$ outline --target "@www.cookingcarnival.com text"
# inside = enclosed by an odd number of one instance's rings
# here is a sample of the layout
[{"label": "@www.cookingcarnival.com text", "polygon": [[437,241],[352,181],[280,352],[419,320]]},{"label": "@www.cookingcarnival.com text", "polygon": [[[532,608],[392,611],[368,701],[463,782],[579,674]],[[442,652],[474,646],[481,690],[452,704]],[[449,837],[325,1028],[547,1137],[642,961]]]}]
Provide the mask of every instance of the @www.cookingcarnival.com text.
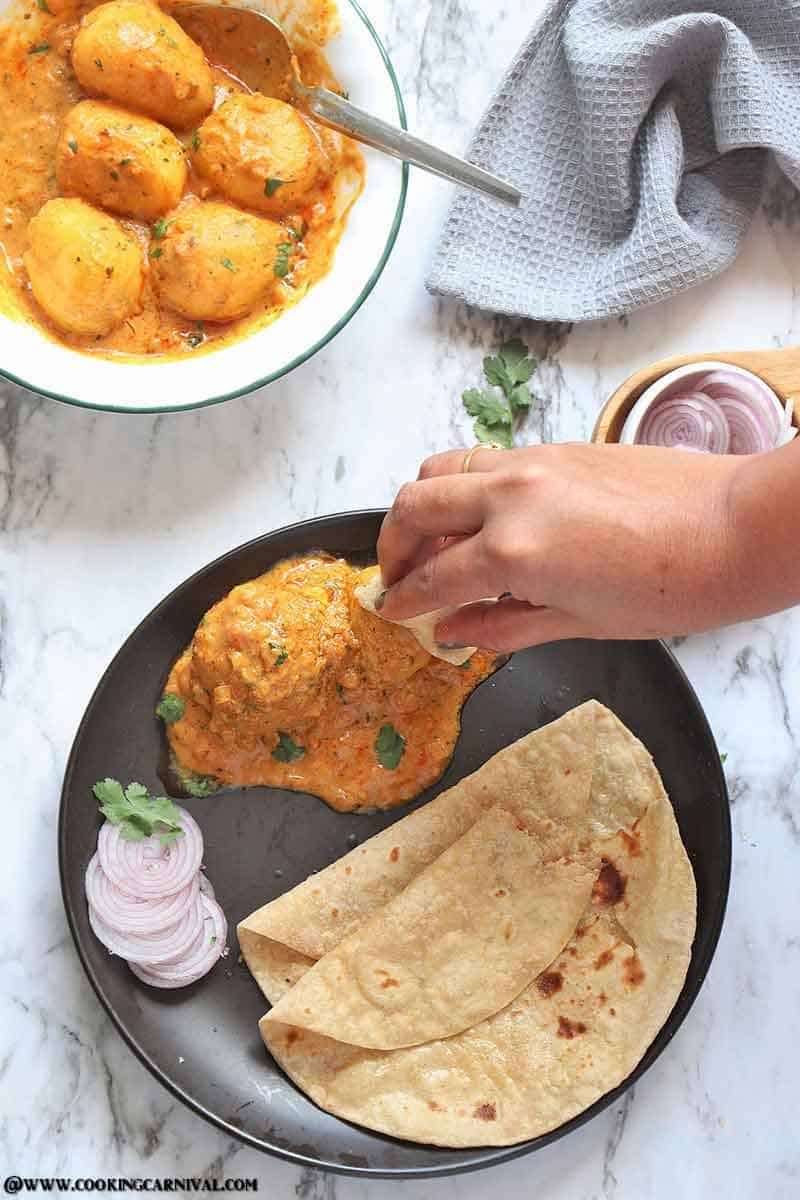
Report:
[{"label": "@www.cookingcarnival.com text", "polygon": [[258,1179],[254,1178],[231,1178],[227,1179],[190,1177],[92,1177],[73,1178],[57,1177],[31,1177],[11,1174],[4,1179],[3,1190],[5,1194],[12,1195],[36,1192],[62,1194],[70,1192],[106,1193],[110,1192],[191,1193],[225,1192],[230,1193],[250,1193],[259,1191]]}]

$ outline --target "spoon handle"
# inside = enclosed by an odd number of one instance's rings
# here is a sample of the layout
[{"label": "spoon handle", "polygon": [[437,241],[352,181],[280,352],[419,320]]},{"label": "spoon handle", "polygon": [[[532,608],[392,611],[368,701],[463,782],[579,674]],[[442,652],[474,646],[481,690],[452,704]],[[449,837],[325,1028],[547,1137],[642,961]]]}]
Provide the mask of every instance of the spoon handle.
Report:
[{"label": "spoon handle", "polygon": [[514,206],[519,204],[522,194],[512,185],[468,162],[444,151],[368,113],[337,94],[320,87],[306,87],[295,82],[294,86],[295,98],[301,108],[317,121],[358,141],[456,183]]}]

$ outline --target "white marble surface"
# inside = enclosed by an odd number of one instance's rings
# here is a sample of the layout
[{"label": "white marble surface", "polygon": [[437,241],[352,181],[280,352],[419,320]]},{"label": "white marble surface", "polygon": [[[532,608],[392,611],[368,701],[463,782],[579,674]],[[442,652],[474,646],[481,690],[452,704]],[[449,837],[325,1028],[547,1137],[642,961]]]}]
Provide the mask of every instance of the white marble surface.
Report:
[{"label": "white marble surface", "polygon": [[[634,368],[671,353],[800,341],[800,201],[773,187],[737,264],[720,280],[627,321],[559,331],[522,327],[435,301],[424,293],[423,278],[448,188],[418,175],[412,180],[405,222],[395,254],[370,301],[328,349],[272,389],[209,410],[160,418],[90,414],[0,386],[0,777],[3,783],[2,920],[0,927],[0,1178],[7,1174],[256,1176],[269,1199],[405,1198],[548,1196],[554,1200],[646,1200],[665,1197],[787,1200],[800,1194],[800,1142],[797,1113],[800,1054],[800,805],[797,794],[800,722],[800,616],[795,612],[682,643],[677,651],[705,705],[726,760],[733,800],[735,864],[727,921],[711,974],[688,1020],[668,1050],[625,1100],[570,1137],[535,1155],[475,1176],[400,1184],[342,1179],[299,1170],[238,1145],[182,1108],[141,1067],[106,1020],[77,963],[62,913],[56,866],[56,815],[63,767],[80,715],[102,670],[131,628],[169,589],[206,561],[254,535],[301,517],[387,502],[427,453],[471,441],[459,393],[478,380],[481,355],[517,330],[546,357],[535,384],[546,404],[530,421],[529,438],[586,438],[602,399]],[[500,0],[364,0],[396,63],[413,125],[459,150],[537,7]]]}]

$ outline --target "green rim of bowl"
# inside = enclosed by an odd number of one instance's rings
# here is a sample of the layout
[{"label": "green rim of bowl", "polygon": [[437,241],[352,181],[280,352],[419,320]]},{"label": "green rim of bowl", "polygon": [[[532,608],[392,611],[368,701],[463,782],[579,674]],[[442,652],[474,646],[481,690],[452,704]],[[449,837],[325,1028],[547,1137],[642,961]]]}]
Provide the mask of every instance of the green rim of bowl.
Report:
[{"label": "green rim of bowl", "polygon": [[[400,192],[390,231],[379,261],[353,304],[318,341],[279,369],[243,387],[188,404],[148,406],[134,409],[107,404],[92,403],[75,397],[41,388],[0,366],[0,376],[36,394],[83,409],[119,413],[134,416],[141,414],[172,413],[195,410],[222,403],[240,396],[249,394],[278,380],[308,360],[327,345],[344,327],[361,307],[374,288],[387,262],[395,243],[403,216],[408,184],[408,163],[402,162]],[[387,52],[372,23],[357,0],[347,0],[370,34],[386,67],[395,95],[401,128],[407,129],[406,112],[396,73]]]}]

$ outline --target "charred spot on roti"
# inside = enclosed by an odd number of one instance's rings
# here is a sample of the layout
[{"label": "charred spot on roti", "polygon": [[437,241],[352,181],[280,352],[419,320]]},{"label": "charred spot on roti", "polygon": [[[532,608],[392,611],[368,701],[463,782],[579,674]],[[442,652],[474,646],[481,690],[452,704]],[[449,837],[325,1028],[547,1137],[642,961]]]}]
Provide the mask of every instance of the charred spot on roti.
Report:
[{"label": "charred spot on roti", "polygon": [[623,968],[625,982],[633,987],[640,985],[645,980],[645,971],[635,950],[632,955],[624,961]]},{"label": "charred spot on roti", "polygon": [[476,1106],[473,1113],[474,1118],[483,1121],[494,1121],[497,1117],[496,1107],[494,1103],[487,1102]]},{"label": "charred spot on roti", "polygon": [[497,897],[501,897],[506,895],[507,894],[505,889],[499,888],[501,889],[496,890],[495,895]]},{"label": "charred spot on roti", "polygon": [[293,1044],[302,1039],[302,1031],[292,1026],[288,1031],[286,1038],[287,1046],[291,1047]]},{"label": "charred spot on roti", "polygon": [[621,901],[625,893],[626,879],[608,858],[603,857],[601,868],[592,890],[592,902],[596,905],[614,905]]},{"label": "charred spot on roti", "polygon": [[588,1028],[585,1023],[578,1021],[574,1021],[562,1015],[558,1020],[558,1036],[565,1039],[570,1040],[587,1032]]},{"label": "charred spot on roti", "polygon": [[557,971],[545,971],[538,977],[536,982],[538,991],[545,997],[549,997],[560,991],[563,985],[563,975]]},{"label": "charred spot on roti", "polygon": [[392,862],[397,862],[399,858],[399,847],[396,846],[391,849],[389,856],[389,860]]},{"label": "charred spot on roti", "polygon": [[594,961],[594,966],[596,970],[602,969],[610,964],[613,961],[615,945],[603,951]]},{"label": "charred spot on roti", "polygon": [[429,1110],[433,1112],[439,1112],[446,1111],[443,1106],[442,1106],[435,1101],[429,1099],[428,1104]]},{"label": "charred spot on roti", "polygon": [[391,987],[399,987],[399,981],[390,976],[389,976],[383,980],[380,985],[382,989],[387,989]]}]

